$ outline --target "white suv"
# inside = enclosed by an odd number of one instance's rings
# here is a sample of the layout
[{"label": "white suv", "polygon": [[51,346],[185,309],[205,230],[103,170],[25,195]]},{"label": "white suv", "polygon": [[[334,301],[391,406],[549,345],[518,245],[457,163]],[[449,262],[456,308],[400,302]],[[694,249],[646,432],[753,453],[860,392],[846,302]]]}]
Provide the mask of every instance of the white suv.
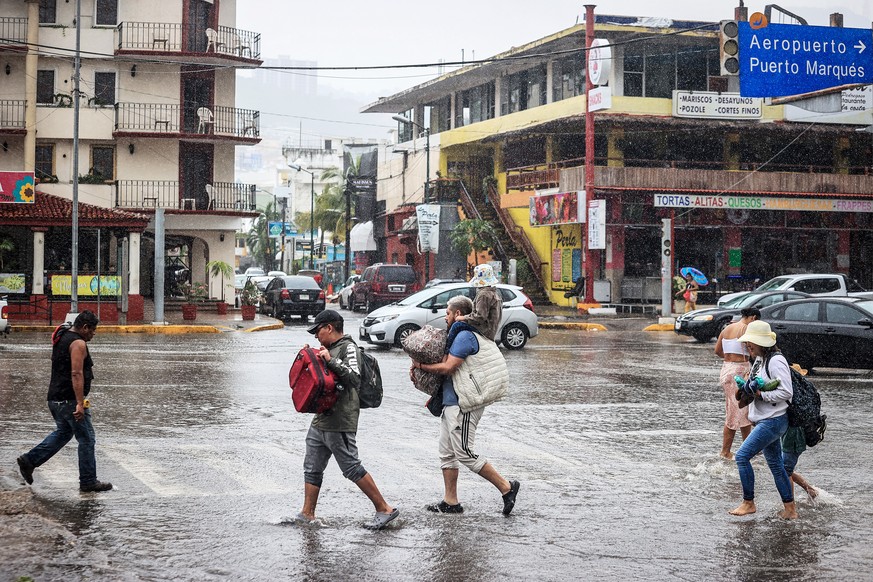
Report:
[{"label": "white suv", "polygon": [[8,321],[8,306],[7,302],[5,298],[0,297],[0,333],[5,333],[8,329],[9,324]]},{"label": "white suv", "polygon": [[[445,314],[448,301],[452,296],[465,295],[472,299],[476,289],[465,282],[434,286],[415,293],[398,302],[376,309],[367,315],[358,331],[360,339],[375,344],[400,347],[403,338],[427,324],[445,330]],[[496,339],[509,349],[514,350],[523,348],[529,338],[534,337],[538,334],[538,319],[533,310],[533,303],[522,291],[522,287],[500,284],[496,288],[504,300],[501,323]]]}]

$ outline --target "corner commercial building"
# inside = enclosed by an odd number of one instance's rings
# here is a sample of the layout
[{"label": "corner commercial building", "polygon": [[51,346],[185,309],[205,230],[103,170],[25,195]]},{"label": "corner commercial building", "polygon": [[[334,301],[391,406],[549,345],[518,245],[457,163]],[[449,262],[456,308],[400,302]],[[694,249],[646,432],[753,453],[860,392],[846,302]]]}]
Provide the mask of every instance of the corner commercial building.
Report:
[{"label": "corner commercial building", "polygon": [[[235,107],[235,69],[260,66],[260,35],[235,28],[236,1],[160,0],[149,2],[100,1],[82,2],[79,155],[79,202],[83,204],[147,217],[146,229],[117,229],[120,221],[82,225],[79,275],[117,274],[119,262],[129,264],[130,320],[142,319],[143,297],[153,294],[154,222],[150,219],[157,208],[164,208],[168,262],[188,270],[194,281],[209,282],[212,297],[222,297],[220,279],[207,281],[205,263],[212,259],[234,264],[234,235],[244,217],[255,216],[254,187],[234,181],[234,147],[259,142],[259,112]],[[35,171],[39,192],[68,200],[72,198],[73,86],[75,43],[75,2],[0,0],[0,171]],[[70,273],[70,228],[3,221],[9,210],[0,205],[0,231],[15,244],[17,259],[13,266],[27,276],[27,294],[32,304],[43,300],[50,291],[46,284],[54,274]],[[118,259],[122,239],[127,241],[128,256]],[[233,297],[232,281],[225,281],[225,296]],[[96,231],[101,227],[99,267]]]},{"label": "corner commercial building", "polygon": [[[872,124],[873,96],[869,87],[843,93],[844,111],[830,115],[814,114],[791,104],[772,106],[759,99],[739,99],[735,78],[720,75],[718,23],[597,15],[594,34],[612,45],[608,106],[595,112],[594,191],[587,199],[606,200],[605,250],[595,253],[595,277],[602,282],[599,299],[615,302],[659,300],[662,218],[674,219],[673,267],[691,265],[722,281],[722,288],[741,287],[780,273],[800,271],[843,272],[873,288],[873,170],[872,135],[854,130]],[[430,128],[432,165],[444,178],[461,180],[465,188],[456,189],[462,215],[490,217],[507,236],[495,257],[525,259],[553,303],[568,305],[564,293],[584,270],[583,223],[531,226],[535,196],[547,192],[575,192],[585,188],[585,26],[580,24],[497,55],[491,61],[462,68],[368,105],[363,111],[400,114]],[[385,201],[387,216],[422,201],[420,185],[425,181],[422,140],[407,132],[398,148],[409,152],[381,166],[378,198]],[[405,235],[414,254],[414,238],[389,229],[382,236],[398,239]]]}]

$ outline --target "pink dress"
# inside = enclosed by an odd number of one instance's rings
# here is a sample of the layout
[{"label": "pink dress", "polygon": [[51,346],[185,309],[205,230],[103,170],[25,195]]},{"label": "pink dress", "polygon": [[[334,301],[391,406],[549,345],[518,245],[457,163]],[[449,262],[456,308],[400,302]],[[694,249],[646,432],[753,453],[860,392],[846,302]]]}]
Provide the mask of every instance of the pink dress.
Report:
[{"label": "pink dress", "polygon": [[[737,388],[734,377],[738,375],[745,379],[750,372],[750,362],[735,362],[725,361],[720,372],[720,383],[725,393],[725,427],[735,431],[751,424],[748,418],[748,408],[739,408],[735,395]],[[736,339],[722,339],[722,345],[725,353],[741,353],[745,351]]]}]

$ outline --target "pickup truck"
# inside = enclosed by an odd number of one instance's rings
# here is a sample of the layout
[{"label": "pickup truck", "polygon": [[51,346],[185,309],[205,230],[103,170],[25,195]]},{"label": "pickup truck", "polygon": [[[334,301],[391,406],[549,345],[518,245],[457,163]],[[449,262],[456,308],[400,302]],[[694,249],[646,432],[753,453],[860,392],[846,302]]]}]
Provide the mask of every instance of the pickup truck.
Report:
[{"label": "pickup truck", "polygon": [[[818,296],[853,297],[861,297],[867,299],[873,299],[873,292],[865,290],[855,281],[842,274],[798,274],[779,276],[771,279],[758,287],[754,291],[792,290]],[[723,295],[716,302],[720,306],[734,298],[749,292],[740,292]]]}]

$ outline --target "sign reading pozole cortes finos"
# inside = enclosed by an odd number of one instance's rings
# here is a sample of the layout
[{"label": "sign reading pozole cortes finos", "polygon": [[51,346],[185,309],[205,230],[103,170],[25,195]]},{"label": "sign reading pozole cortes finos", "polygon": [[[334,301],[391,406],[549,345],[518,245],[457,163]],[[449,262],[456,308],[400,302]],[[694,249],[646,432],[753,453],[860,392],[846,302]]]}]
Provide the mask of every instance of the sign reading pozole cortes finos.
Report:
[{"label": "sign reading pozole cortes finos", "polygon": [[0,203],[34,203],[34,173],[30,172],[8,172],[0,171]]},{"label": "sign reading pozole cortes finos", "polygon": [[775,197],[745,196],[724,196],[656,194],[654,200],[654,207],[718,209],[800,211],[827,212],[852,212],[873,213],[873,200],[831,199]]}]

